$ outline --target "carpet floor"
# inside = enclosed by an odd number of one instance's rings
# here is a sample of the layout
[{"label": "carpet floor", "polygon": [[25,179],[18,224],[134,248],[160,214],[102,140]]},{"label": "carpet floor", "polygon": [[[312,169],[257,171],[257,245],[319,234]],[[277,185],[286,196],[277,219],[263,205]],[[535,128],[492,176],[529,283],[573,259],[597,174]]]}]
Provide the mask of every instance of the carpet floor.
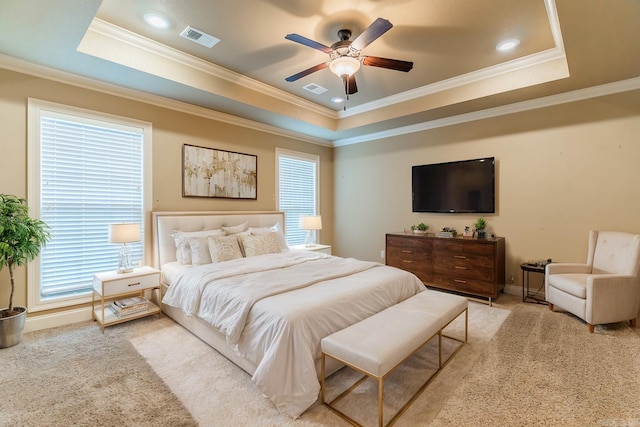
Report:
[{"label": "carpet floor", "polygon": [[[273,405],[256,390],[249,375],[165,316],[156,323],[138,328],[132,340],[133,344],[158,374],[182,401],[201,426],[349,426],[346,422],[317,402],[296,420],[280,415]],[[474,363],[509,313],[508,309],[495,304],[492,308],[483,303],[469,302],[469,340],[430,385],[400,418],[396,425],[401,426],[427,425],[437,414],[464,375],[469,372]],[[391,417],[435,369],[437,362],[437,345],[432,341],[385,380],[385,421]],[[341,403],[342,409],[364,425],[377,425],[377,400],[376,384],[369,379]],[[342,369],[328,379],[329,397],[337,394],[358,378],[350,369]],[[445,331],[450,335],[462,338],[464,330],[464,316],[452,323]],[[455,345],[447,341],[446,352],[450,353]]]},{"label": "carpet floor", "polygon": [[[272,404],[256,390],[249,375],[168,318],[154,316],[107,328],[104,335],[93,321],[25,334],[23,342],[12,348],[0,350],[2,395],[0,402],[0,426],[245,426],[348,426],[346,422],[316,402],[297,421],[281,416]],[[633,426],[640,425],[640,361],[640,332],[621,323],[596,327],[596,334],[588,334],[585,323],[569,314],[548,311],[546,306],[518,303],[517,299],[504,295],[493,307],[474,302],[469,303],[469,340],[397,422],[398,426]],[[385,380],[385,421],[389,418],[435,369],[438,348],[432,341]],[[341,402],[342,409],[366,425],[376,425],[376,384],[368,380]],[[342,369],[328,379],[328,396],[338,394],[358,376],[352,370]],[[460,318],[445,331],[450,335],[462,336],[464,323]],[[454,350],[454,343],[446,342],[445,354]]]},{"label": "carpet floor", "polygon": [[[139,354],[127,338],[131,332],[125,323],[107,328],[104,336],[95,322],[88,321],[70,325],[24,334],[22,342],[15,346],[0,350],[0,426],[177,426],[196,426],[196,422],[184,406]],[[137,327],[163,320],[150,317],[135,322]]]},{"label": "carpet floor", "polygon": [[551,312],[546,307],[518,304],[475,364],[470,374],[465,378],[431,425],[440,426],[640,426],[640,338],[637,331],[623,323],[596,326],[595,333],[589,334],[583,321],[567,313]]}]

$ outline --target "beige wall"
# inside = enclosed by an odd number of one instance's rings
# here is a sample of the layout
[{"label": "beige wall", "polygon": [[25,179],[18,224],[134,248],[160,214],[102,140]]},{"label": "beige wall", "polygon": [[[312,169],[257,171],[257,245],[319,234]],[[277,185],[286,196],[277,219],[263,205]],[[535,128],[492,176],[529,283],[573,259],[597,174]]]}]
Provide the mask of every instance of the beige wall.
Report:
[{"label": "beige wall", "polygon": [[[333,168],[332,149],[293,139],[228,124],[102,93],[71,86],[32,76],[0,69],[0,127],[2,134],[0,141],[0,193],[10,193],[23,197],[27,197],[27,101],[29,97],[150,122],[153,127],[153,210],[275,210],[275,151],[277,147],[313,154],[320,155],[320,204],[324,227],[320,236],[322,243],[331,244],[333,232],[332,216],[333,212]],[[183,143],[258,155],[258,200],[187,198],[181,197],[181,156]],[[26,269],[22,268],[17,272],[18,287],[14,301],[16,305],[26,305]],[[5,269],[0,272],[0,308],[7,306],[9,275]]]},{"label": "beige wall", "polygon": [[497,213],[482,215],[489,221],[488,231],[506,238],[507,264],[507,282],[513,273],[516,285],[521,283],[520,263],[529,259],[552,258],[557,261],[586,261],[587,234],[590,229],[615,230],[640,233],[640,92],[615,95],[375,141],[335,149],[335,220],[334,253],[370,260],[381,260],[385,233],[399,231],[424,221],[434,230],[449,226],[461,231],[479,216],[470,214],[432,214],[411,212],[411,166],[415,165],[494,156],[497,164]]},{"label": "beige wall", "polygon": [[[640,91],[605,97],[333,149],[215,121],[23,74],[0,69],[0,168],[0,192],[26,196],[27,181],[26,128],[28,97],[144,120],[153,123],[153,210],[273,210],[275,206],[275,148],[280,147],[319,155],[321,159],[321,213],[323,217],[322,243],[333,244],[334,254],[379,261],[386,232],[399,231],[423,221],[435,229],[451,225],[460,231],[475,220],[477,215],[415,214],[411,212],[410,170],[412,165],[493,156],[497,159],[497,214],[484,216],[489,222],[489,231],[507,239],[507,278],[514,273],[516,284],[520,282],[520,262],[533,258],[551,258],[564,261],[581,261],[585,258],[587,231],[592,228],[640,232],[640,174],[638,164],[640,157]],[[258,155],[258,197],[257,201],[181,198],[181,146],[185,143]],[[8,271],[0,272],[0,306],[5,306],[8,295]],[[26,304],[26,286],[19,285],[15,301],[17,305]],[[19,283],[24,283],[26,269],[19,269],[17,276]]]}]

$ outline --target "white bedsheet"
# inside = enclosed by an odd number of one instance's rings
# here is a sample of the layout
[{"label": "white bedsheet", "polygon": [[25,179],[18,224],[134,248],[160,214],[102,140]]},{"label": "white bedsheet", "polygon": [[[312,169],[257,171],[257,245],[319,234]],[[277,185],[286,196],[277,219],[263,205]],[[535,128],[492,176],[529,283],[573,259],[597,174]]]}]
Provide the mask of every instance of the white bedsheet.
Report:
[{"label": "white bedsheet", "polygon": [[320,340],[326,336],[403,300],[423,290],[424,286],[414,275],[381,264],[340,258],[309,251],[289,251],[278,254],[272,254],[187,269],[176,279],[163,299],[163,304],[181,308],[186,315],[197,315],[225,334],[236,353],[250,360],[257,366],[253,379],[258,389],[271,400],[283,414],[296,418],[318,398],[319,386],[315,362],[320,356]]}]

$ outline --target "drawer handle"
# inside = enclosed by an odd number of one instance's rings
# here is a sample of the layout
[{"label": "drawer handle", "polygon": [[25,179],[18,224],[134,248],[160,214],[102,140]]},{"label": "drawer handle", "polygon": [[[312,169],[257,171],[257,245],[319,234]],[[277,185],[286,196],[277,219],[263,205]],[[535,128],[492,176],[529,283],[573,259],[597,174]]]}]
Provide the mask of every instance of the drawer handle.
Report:
[{"label": "drawer handle", "polygon": [[464,280],[454,279],[455,282],[464,284],[468,283]]},{"label": "drawer handle", "polygon": [[455,258],[461,259],[465,259],[468,257],[459,255],[454,255]]},{"label": "drawer handle", "polygon": [[460,266],[455,266],[454,268],[456,269],[465,270],[468,268]]},{"label": "drawer handle", "polygon": [[410,254],[414,252],[410,250],[403,250],[400,252],[404,253],[408,253]]},{"label": "drawer handle", "polygon": [[413,262],[409,260],[408,260],[402,260],[403,263],[408,263],[409,264]]},{"label": "drawer handle", "polygon": [[133,286],[137,286],[140,285],[140,282],[138,282],[134,283],[128,284],[129,287]]}]

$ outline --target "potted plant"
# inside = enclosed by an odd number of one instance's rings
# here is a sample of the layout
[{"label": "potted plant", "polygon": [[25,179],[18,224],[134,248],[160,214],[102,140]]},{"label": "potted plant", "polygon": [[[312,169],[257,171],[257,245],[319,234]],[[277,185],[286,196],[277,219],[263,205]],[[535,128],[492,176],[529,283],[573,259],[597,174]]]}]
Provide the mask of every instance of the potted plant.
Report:
[{"label": "potted plant", "polygon": [[411,226],[411,229],[414,234],[426,234],[426,233],[429,228],[430,227],[422,222],[420,224]]},{"label": "potted plant", "polygon": [[477,234],[478,238],[482,239],[486,238],[486,230],[487,222],[484,218],[480,217],[479,217],[474,224],[474,227],[477,232]]},{"label": "potted plant", "polygon": [[28,207],[25,200],[12,195],[0,194],[0,271],[6,266],[9,270],[10,282],[10,292],[8,308],[0,309],[0,348],[10,347],[19,343],[22,337],[26,315],[26,307],[13,307],[13,301],[15,287],[14,268],[25,264],[38,256],[42,247],[50,238],[50,229],[43,221],[29,217]]}]

